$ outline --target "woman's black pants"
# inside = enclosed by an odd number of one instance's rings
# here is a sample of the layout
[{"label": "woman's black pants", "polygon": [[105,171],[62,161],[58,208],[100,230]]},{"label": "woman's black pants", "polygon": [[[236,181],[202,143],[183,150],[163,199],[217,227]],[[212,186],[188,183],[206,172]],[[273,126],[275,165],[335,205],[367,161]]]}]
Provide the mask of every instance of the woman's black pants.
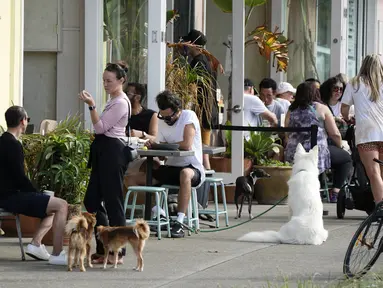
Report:
[{"label": "woman's black pants", "polygon": [[333,187],[340,189],[350,177],[352,173],[353,166],[352,159],[349,153],[343,149],[333,145],[328,146],[330,153],[331,161],[331,165],[333,176]]},{"label": "woman's black pants", "polygon": [[[96,213],[97,222],[96,226],[126,226],[125,213],[123,206],[123,179],[126,169],[126,165],[123,150],[125,146],[119,139],[108,137],[104,135],[97,135],[91,146],[90,156],[89,162],[92,168],[89,182],[84,200],[84,205],[89,213]],[[104,251],[103,244],[96,238],[97,245],[96,250],[98,254],[104,255]],[[121,255],[125,255],[125,250],[124,248]],[[95,227],[95,235],[97,235],[97,231]]]}]

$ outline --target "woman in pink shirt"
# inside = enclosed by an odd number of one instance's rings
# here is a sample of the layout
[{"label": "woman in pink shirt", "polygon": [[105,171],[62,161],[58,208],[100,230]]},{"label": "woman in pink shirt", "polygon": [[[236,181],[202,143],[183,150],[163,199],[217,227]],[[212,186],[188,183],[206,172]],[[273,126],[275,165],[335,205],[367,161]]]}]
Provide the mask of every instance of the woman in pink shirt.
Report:
[{"label": "woman in pink shirt", "polygon": [[[103,74],[103,83],[105,91],[110,95],[110,98],[101,114],[99,116],[93,97],[87,92],[83,90],[80,94],[80,99],[89,106],[90,114],[95,132],[95,139],[92,143],[88,165],[92,168],[89,183],[84,200],[84,204],[88,212],[92,213],[96,213],[97,221],[96,226],[125,226],[126,222],[123,207],[123,177],[127,167],[123,151],[125,145],[123,140],[126,138],[125,130],[129,120],[131,111],[130,101],[123,91],[123,85],[127,80],[127,74],[128,70],[125,64],[121,63],[108,63]],[[103,244],[97,239],[97,245],[96,254],[92,254],[92,262],[97,264],[103,262],[104,253]],[[122,256],[126,255],[124,249],[119,256],[120,263],[122,263]]]}]

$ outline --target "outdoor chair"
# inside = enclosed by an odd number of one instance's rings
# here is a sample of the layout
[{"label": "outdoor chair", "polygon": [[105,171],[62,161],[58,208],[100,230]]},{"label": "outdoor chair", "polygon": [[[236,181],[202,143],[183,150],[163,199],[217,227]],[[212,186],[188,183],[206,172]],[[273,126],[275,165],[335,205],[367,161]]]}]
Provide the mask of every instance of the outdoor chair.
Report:
[{"label": "outdoor chair", "polygon": [[[20,223],[20,219],[18,214],[11,213],[1,208],[0,209],[0,228],[1,226],[1,222],[4,217],[15,216],[16,227],[18,236],[20,249],[21,253],[21,257],[22,261],[25,261],[25,254],[22,240],[22,236]],[[9,219],[9,220],[13,220],[14,219]],[[8,219],[6,220],[8,221]]]}]

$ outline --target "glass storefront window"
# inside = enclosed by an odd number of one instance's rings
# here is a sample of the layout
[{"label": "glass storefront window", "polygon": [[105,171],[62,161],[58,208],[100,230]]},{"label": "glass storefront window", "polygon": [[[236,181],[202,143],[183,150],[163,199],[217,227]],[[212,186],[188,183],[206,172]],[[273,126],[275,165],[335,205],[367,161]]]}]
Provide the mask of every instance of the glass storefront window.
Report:
[{"label": "glass storefront window", "polygon": [[317,32],[317,38],[316,49],[317,51],[316,60],[318,75],[319,80],[324,81],[330,77],[331,61],[331,56],[330,58],[331,50],[331,0],[318,0],[317,5],[317,23],[318,27]]},{"label": "glass storefront window", "polygon": [[138,82],[142,84],[147,84],[147,53],[148,45],[147,41],[148,17],[148,0],[104,0],[104,58],[105,64],[108,62],[115,62],[121,60],[125,61],[129,67],[129,82]]},{"label": "glass storefront window", "polygon": [[348,54],[347,69],[347,76],[351,78],[352,77],[356,76],[357,72],[357,68],[358,49],[357,40],[361,35],[358,30],[358,10],[359,0],[348,0],[348,18],[347,29],[348,33],[347,42],[348,40],[347,46],[348,46],[347,50]]},{"label": "glass storefront window", "polygon": [[[288,38],[294,41],[289,47],[289,67],[287,73],[287,81],[296,86],[306,79],[312,77],[319,78],[316,41],[317,41],[317,29],[318,25],[317,16],[317,0],[285,0],[286,5],[287,33]],[[321,37],[324,37],[325,32],[320,32]],[[318,61],[321,63],[326,63],[326,61]]]},{"label": "glass storefront window", "polygon": [[287,81],[296,86],[307,78],[316,78],[322,81],[326,80],[330,75],[331,59],[330,61],[331,47],[331,0],[285,0],[286,8],[287,32],[288,38],[294,41],[289,48],[289,66],[287,74]]}]

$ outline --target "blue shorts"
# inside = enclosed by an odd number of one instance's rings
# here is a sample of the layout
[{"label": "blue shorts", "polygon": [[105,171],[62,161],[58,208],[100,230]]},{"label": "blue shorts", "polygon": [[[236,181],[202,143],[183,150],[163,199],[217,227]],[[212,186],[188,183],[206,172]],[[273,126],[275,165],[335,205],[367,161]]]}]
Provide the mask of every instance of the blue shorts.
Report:
[{"label": "blue shorts", "polygon": [[9,212],[42,219],[48,216],[46,213],[49,200],[51,197],[42,193],[30,192],[10,192],[6,194],[0,194],[0,208],[2,208]]}]

